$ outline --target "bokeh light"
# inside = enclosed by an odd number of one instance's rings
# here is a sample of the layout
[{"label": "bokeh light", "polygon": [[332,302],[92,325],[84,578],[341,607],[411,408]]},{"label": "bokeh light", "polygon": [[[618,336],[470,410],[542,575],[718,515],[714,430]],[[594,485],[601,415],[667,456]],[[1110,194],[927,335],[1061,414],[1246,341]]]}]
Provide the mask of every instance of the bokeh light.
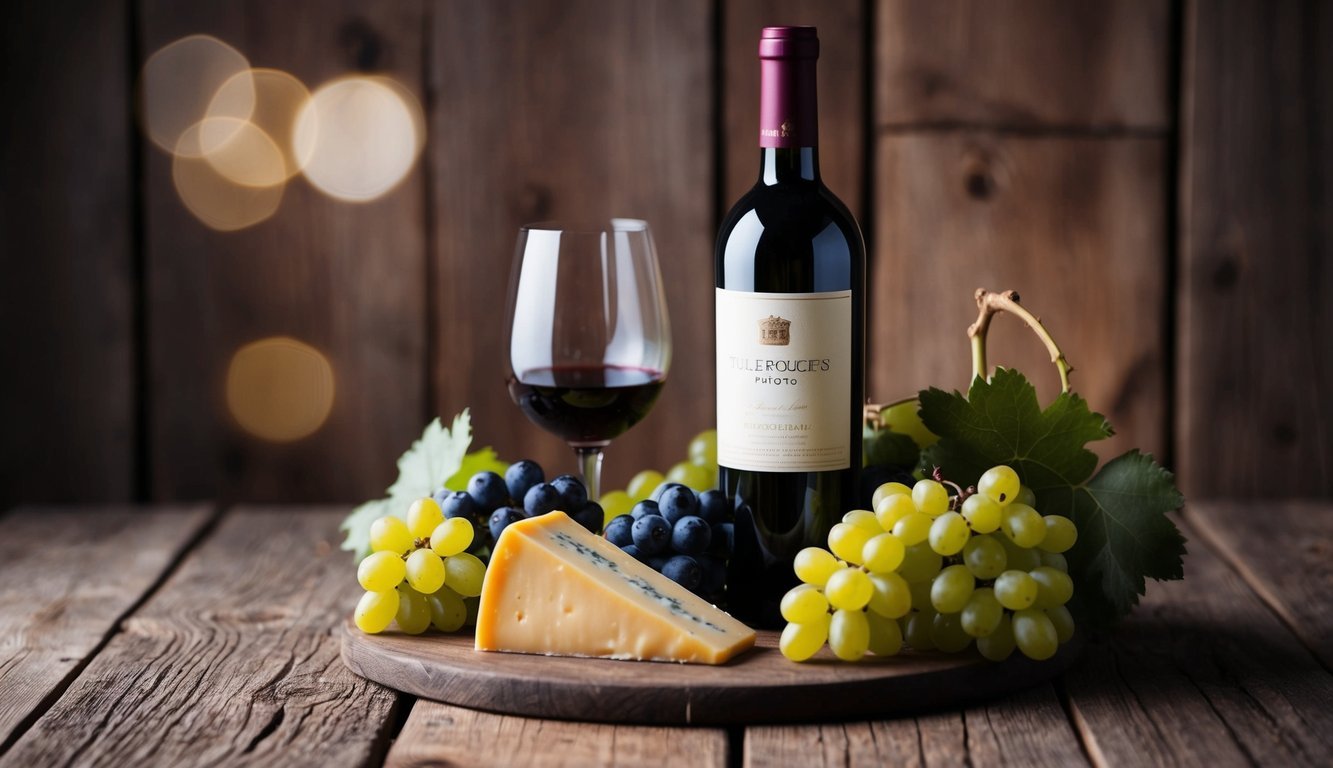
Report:
[{"label": "bokeh light", "polygon": [[327,420],[335,400],[335,385],[333,369],[326,357],[312,346],[286,336],[263,338],[243,346],[233,355],[228,368],[226,384],[226,399],[229,411],[240,427],[250,434],[264,440],[281,443],[296,441],[315,433]]},{"label": "bokeh light", "polygon": [[223,117],[206,119],[197,125],[197,139],[202,149],[202,158],[222,176],[238,185],[256,187],[268,187],[282,184],[288,178],[283,152],[269,135],[252,122]]},{"label": "bokeh light", "polygon": [[351,202],[367,202],[388,192],[406,177],[416,159],[422,140],[418,126],[424,124],[419,105],[404,99],[396,88],[385,85],[384,78],[348,77],[325,84],[316,90],[298,118],[294,136],[297,156],[301,159],[305,175],[312,185],[332,197]]},{"label": "bokeh light", "polygon": [[[226,130],[233,121],[227,118],[211,118],[186,129],[178,143],[179,151],[175,152],[172,167],[174,184],[183,203],[203,224],[220,231],[235,231],[265,221],[278,210],[285,192],[281,177],[275,186],[247,186],[236,183],[220,172],[210,158],[203,156],[201,136],[212,122],[227,122]],[[238,173],[253,167],[256,163],[247,164],[243,149],[263,146],[262,132],[247,123],[246,134],[253,130],[259,134],[248,141],[224,142],[222,147],[213,151],[222,155],[220,162],[225,167],[234,162]],[[280,152],[269,142],[268,157],[281,168]],[[234,152],[227,149],[234,146],[239,150]],[[236,155],[231,161],[225,158],[229,155]]]},{"label": "bokeh light", "polygon": [[[253,69],[235,75],[226,81],[213,96],[207,111],[207,118],[231,118],[245,120],[248,112],[248,122],[265,134],[279,151],[281,158],[281,180],[288,179],[300,172],[301,166],[294,149],[292,138],[297,117],[310,99],[310,93],[302,82],[286,72],[273,69]],[[212,158],[211,150],[217,148],[213,141],[225,141],[230,136],[224,131],[215,131],[216,135],[205,135],[201,137],[206,155]],[[218,164],[214,164],[222,174],[239,184],[264,185],[234,176]]]},{"label": "bokeh light", "polygon": [[[207,117],[210,104],[221,87],[239,76],[239,80],[232,85],[227,117],[248,120],[255,106],[254,84],[249,75],[250,64],[240,52],[218,39],[207,35],[192,35],[173,42],[154,53],[144,65],[141,83],[143,122],[147,135],[160,148],[170,153],[177,153],[184,132]],[[202,152],[202,146],[194,142],[191,147]]]}]

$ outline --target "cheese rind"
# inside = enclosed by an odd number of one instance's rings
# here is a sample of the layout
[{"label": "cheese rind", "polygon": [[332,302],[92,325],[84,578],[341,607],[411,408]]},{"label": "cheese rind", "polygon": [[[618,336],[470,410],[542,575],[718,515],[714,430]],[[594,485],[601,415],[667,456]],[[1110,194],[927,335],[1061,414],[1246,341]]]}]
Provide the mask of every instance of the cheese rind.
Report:
[{"label": "cheese rind", "polygon": [[475,647],[479,650],[626,659],[721,664],[754,644],[755,632],[739,622],[557,511],[508,525],[496,545],[485,580],[477,620]]}]

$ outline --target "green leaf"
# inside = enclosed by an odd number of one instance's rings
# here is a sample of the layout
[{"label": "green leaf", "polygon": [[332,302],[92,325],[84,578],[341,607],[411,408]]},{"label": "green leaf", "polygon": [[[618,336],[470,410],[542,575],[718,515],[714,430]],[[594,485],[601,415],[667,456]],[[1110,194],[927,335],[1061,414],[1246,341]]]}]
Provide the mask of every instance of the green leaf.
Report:
[{"label": "green leaf", "polygon": [[503,476],[509,465],[499,459],[493,448],[488,446],[480,450],[467,454],[458,470],[444,482],[444,487],[455,492],[465,490],[468,480],[474,475],[480,472],[491,471]]},{"label": "green leaf", "polygon": [[868,426],[863,429],[863,463],[868,466],[879,466],[884,465],[910,468],[916,465],[921,451],[911,436],[886,429],[874,429]]},{"label": "green leaf", "polygon": [[940,437],[940,442],[923,453],[924,464],[941,467],[944,476],[964,486],[975,484],[983,471],[1000,464],[1010,465],[1036,494],[1040,512],[1070,517],[1079,529],[1079,540],[1067,556],[1076,585],[1075,601],[1095,628],[1107,627],[1131,610],[1146,589],[1146,579],[1177,579],[1183,576],[1184,539],[1166,514],[1184,504],[1171,475],[1149,456],[1133,450],[1105,464],[1094,476],[1098,459],[1085,445],[1113,434],[1104,416],[1090,410],[1083,399],[1074,393],[1062,393],[1044,410],[1039,406],[1034,388],[1018,371],[999,369],[991,380],[975,379],[966,397],[934,388],[920,393],[922,421]]}]

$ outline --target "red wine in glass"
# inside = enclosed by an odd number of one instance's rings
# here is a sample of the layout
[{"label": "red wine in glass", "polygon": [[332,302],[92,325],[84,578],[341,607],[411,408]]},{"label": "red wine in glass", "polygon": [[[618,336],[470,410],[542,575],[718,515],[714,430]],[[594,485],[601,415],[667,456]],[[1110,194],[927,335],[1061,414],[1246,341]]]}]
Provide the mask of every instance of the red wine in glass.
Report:
[{"label": "red wine in glass", "polygon": [[509,391],[515,403],[536,424],[574,446],[603,446],[630,429],[650,411],[665,382],[665,373],[651,369],[617,366],[580,366],[569,365],[527,371],[509,381]]}]

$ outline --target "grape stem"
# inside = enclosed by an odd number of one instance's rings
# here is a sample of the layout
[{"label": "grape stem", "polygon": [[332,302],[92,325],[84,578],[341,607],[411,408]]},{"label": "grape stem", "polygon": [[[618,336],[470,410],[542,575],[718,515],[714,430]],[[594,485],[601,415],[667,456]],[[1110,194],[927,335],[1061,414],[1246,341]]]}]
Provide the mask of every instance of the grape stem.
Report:
[{"label": "grape stem", "polygon": [[966,330],[971,343],[974,381],[977,377],[989,377],[989,367],[987,362],[986,345],[991,319],[998,313],[1006,312],[1019,318],[1036,334],[1046,347],[1060,376],[1062,392],[1067,394],[1071,389],[1068,375],[1074,370],[1050,334],[1038,318],[1021,305],[1018,293],[1012,290],[994,292],[978,287],[974,295],[979,311],[978,319]]}]

